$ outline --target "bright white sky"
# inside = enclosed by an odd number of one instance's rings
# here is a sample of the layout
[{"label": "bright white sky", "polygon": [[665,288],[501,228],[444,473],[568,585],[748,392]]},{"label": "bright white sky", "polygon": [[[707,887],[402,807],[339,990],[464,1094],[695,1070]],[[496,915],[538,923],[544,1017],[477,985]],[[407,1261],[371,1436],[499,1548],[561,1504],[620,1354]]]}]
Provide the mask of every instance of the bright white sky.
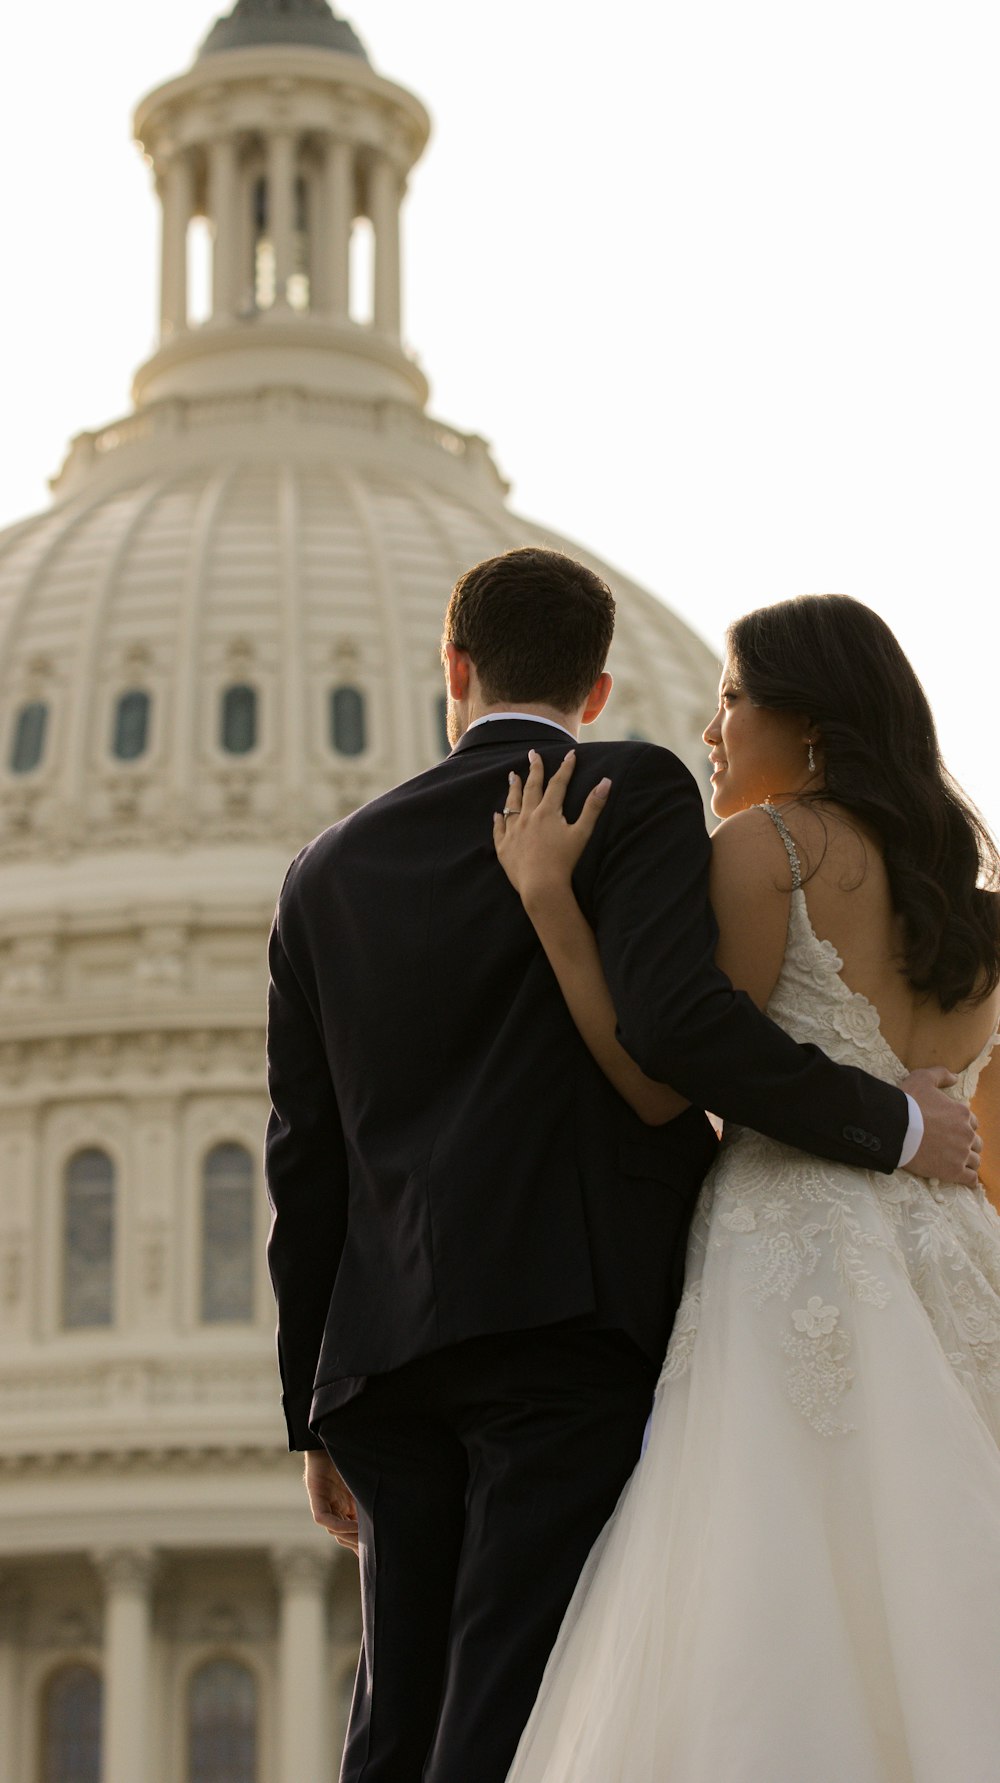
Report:
[{"label": "bright white sky", "polygon": [[[491,439],[519,510],[585,544],[657,592],[715,645],[735,612],[800,591],[847,591],[873,605],[896,630],[932,697],[948,763],[1000,829],[997,728],[1000,382],[998,16],[994,0],[842,0],[836,7],[799,0],[618,0],[615,6],[563,1],[354,0],[350,15],[379,70],[420,94],[436,121],[433,142],[413,181],[406,217],[406,331],[432,381],[434,413]],[[0,525],[40,507],[68,436],[126,410],[130,372],[152,347],[157,285],[157,217],[147,172],[129,141],[129,113],[142,92],[185,68],[215,15],[211,0],[56,0],[20,11],[0,69],[0,165],[4,195],[6,336]]]}]

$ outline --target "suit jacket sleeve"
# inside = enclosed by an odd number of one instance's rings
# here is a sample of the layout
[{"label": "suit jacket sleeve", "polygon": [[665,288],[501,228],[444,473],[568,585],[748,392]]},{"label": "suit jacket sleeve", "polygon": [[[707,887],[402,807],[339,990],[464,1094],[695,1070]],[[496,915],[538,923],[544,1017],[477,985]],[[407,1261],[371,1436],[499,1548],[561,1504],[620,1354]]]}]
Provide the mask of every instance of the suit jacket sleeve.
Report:
[{"label": "suit jacket sleeve", "polygon": [[315,1007],[305,988],[310,976],[309,958],[301,944],[297,949],[298,970],[292,965],[286,943],[294,936],[290,885],[294,867],[287,876],[270,935],[267,1047],[268,1086],[272,1105],[265,1140],[265,1172],[272,1217],[268,1245],[268,1261],[278,1312],[277,1342],[283,1404],[291,1450],[322,1447],[307,1423],[326,1318],[346,1232],[348,1180],[347,1160],[336,1097]]},{"label": "suit jacket sleeve", "polygon": [[689,772],[668,752],[651,747],[638,756],[612,794],[605,817],[606,845],[594,888],[594,919],[602,958],[618,1016],[620,1041],[645,1072],[719,1115],[807,1151],[861,1167],[890,1172],[897,1166],[908,1124],[907,1100],[901,1090],[854,1068],[836,1065],[818,1048],[796,1043],[757,1009],[713,963],[717,932],[708,897],[709,848],[700,796]]}]

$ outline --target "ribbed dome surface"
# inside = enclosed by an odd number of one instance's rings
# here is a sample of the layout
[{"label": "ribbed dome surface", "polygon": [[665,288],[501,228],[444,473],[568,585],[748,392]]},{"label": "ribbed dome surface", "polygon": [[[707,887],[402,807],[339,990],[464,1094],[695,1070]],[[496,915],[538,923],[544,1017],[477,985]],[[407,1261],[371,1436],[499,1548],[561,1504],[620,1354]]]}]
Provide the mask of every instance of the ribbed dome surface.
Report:
[{"label": "ribbed dome surface", "polygon": [[[91,488],[0,537],[0,855],[230,839],[282,840],[289,849],[369,796],[433,763],[442,754],[439,642],[444,605],[456,575],[479,558],[533,539],[554,543],[603,569],[620,599],[613,700],[602,734],[642,734],[675,748],[703,778],[699,733],[713,706],[716,666],[709,650],[659,602],[573,545],[513,516],[499,500],[469,500],[413,473],[331,457],[322,462],[296,454],[249,462],[233,457],[151,474],[95,494]],[[223,746],[223,701],[232,686],[254,690],[256,740],[237,754]],[[338,753],[331,727],[331,696],[347,686],[364,702],[364,745],[353,754]],[[148,696],[145,746],[123,760],[115,751],[121,701],[129,693]],[[15,759],[26,707],[46,708],[44,743],[37,764],[25,770]]]}]

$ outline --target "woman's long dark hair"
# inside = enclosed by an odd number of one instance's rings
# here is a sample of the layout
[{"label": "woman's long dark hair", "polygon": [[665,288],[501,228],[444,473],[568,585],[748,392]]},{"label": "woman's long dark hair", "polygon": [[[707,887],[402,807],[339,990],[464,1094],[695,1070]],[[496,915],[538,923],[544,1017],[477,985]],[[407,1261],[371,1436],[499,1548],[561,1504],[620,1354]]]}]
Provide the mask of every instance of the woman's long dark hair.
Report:
[{"label": "woman's long dark hair", "polygon": [[934,722],[923,688],[891,631],[875,613],[849,596],[804,596],[757,610],[734,622],[726,637],[735,686],[756,706],[805,714],[822,747],[824,784],[812,799],[834,801],[859,816],[881,842],[893,906],[902,919],[904,969],[914,990],[935,995],[944,1010],[988,996],[1000,981],[1000,855],[982,819],[947,774],[940,756]]}]

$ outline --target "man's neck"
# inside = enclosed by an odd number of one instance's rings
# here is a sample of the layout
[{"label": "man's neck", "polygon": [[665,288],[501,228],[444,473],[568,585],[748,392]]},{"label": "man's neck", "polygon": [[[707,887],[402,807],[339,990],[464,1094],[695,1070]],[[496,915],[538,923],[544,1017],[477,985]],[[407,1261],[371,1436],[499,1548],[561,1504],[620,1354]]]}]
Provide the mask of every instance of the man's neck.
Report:
[{"label": "man's neck", "polygon": [[533,718],[558,727],[568,732],[574,737],[579,737],[580,717],[577,713],[568,714],[551,707],[534,703],[522,704],[513,702],[509,704],[473,705],[469,709],[465,725],[465,730],[484,719],[517,718]]}]

